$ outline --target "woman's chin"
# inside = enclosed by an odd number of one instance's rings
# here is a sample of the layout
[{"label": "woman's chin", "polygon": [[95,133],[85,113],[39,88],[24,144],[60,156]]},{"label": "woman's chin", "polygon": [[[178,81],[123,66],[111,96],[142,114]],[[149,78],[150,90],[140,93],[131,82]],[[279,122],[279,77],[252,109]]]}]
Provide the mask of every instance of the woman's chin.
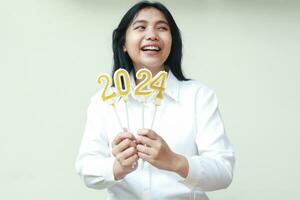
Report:
[{"label": "woman's chin", "polygon": [[156,65],[152,65],[151,64],[147,65],[144,65],[145,68],[149,69],[152,73],[153,75],[162,70],[164,70],[164,68],[160,66]]},{"label": "woman's chin", "polygon": [[150,70],[159,70],[159,71],[164,69],[163,67],[163,63],[159,62],[144,62],[143,61],[142,66],[148,68]]}]

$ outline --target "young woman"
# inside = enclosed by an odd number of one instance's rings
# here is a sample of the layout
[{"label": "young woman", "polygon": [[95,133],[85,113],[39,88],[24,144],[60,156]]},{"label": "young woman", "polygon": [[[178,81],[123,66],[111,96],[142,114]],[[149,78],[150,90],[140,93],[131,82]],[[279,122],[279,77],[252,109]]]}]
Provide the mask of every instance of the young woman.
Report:
[{"label": "young woman", "polygon": [[[92,99],[89,107],[86,126],[76,164],[77,171],[87,186],[96,189],[107,189],[109,199],[198,199],[203,200],[208,199],[204,191],[216,190],[228,187],[231,182],[233,174],[234,157],[232,147],[225,133],[223,124],[219,113],[217,98],[213,91],[203,84],[185,78],[181,68],[182,44],[180,32],[172,16],[165,6],[159,3],[152,3],[143,1],[136,4],[124,15],[118,27],[113,33],[114,72],[121,67],[130,72],[133,89],[140,80],[134,78],[137,71],[142,68],[148,68],[154,75],[163,70],[168,72],[168,76],[163,100],[157,111],[153,127],[149,129],[155,107],[152,102],[141,103],[133,93],[129,95],[127,104],[129,113],[128,117],[130,129],[120,130],[113,108],[100,100],[100,94],[96,94]],[[124,101],[117,101],[116,106],[122,123],[126,125],[126,106]],[[143,108],[145,119],[140,116]]]}]

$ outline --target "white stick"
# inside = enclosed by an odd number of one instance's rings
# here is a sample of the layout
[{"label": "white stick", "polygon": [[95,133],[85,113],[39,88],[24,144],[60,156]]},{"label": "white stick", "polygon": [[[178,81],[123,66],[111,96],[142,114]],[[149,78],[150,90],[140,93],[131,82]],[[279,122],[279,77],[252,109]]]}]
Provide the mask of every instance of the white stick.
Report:
[{"label": "white stick", "polygon": [[[143,101],[142,106],[142,128],[144,128],[144,109],[145,105],[144,107],[145,101]],[[144,162],[146,161],[142,160],[141,166],[141,170],[143,170]],[[144,146],[146,147],[148,145],[145,144]]]},{"label": "white stick", "polygon": [[129,132],[130,130],[130,128],[129,123],[130,125],[129,120],[129,116],[128,107],[127,100],[125,100],[126,116],[127,120],[127,128]]},{"label": "white stick", "polygon": [[[155,107],[153,116],[150,128],[151,130],[153,127],[156,116],[157,109],[158,105],[155,104]],[[142,164],[141,169],[143,169],[144,161],[145,160],[142,160]],[[146,144],[145,146],[147,146]]]},{"label": "white stick", "polygon": [[[129,116],[128,107],[127,100],[124,99],[126,111],[127,127],[128,132],[130,132],[129,121]],[[133,169],[136,167],[134,166],[138,163],[134,162],[136,163],[133,163],[132,168]]]},{"label": "white stick", "polygon": [[115,106],[115,104],[112,104],[113,107],[115,112],[116,118],[117,118],[120,129],[121,130],[123,130],[122,124],[120,119],[119,115]]},{"label": "white stick", "polygon": [[155,118],[156,117],[157,105],[155,105],[155,108],[152,120],[151,124],[150,129],[152,129],[154,124]]},{"label": "white stick", "polygon": [[143,101],[142,108],[142,128],[144,128],[144,109],[145,105],[144,107],[145,103]]}]

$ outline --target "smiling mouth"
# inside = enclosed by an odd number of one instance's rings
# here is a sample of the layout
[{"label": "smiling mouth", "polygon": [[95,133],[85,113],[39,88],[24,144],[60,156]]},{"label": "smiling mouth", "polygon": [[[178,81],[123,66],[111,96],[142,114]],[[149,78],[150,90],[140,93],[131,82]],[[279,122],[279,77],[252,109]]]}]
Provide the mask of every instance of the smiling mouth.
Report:
[{"label": "smiling mouth", "polygon": [[158,52],[162,49],[160,47],[156,46],[145,46],[140,49],[143,51],[153,51]]}]

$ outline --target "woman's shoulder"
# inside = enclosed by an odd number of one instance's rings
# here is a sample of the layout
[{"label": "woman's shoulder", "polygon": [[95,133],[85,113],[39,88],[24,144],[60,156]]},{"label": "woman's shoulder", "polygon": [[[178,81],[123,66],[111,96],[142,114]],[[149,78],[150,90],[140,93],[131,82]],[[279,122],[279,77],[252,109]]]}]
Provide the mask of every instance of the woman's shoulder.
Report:
[{"label": "woman's shoulder", "polygon": [[97,91],[91,96],[90,100],[90,104],[99,108],[104,108],[108,106],[108,102],[104,102],[102,99],[102,96],[101,91]]},{"label": "woman's shoulder", "polygon": [[203,83],[199,81],[195,80],[190,80],[188,81],[182,81],[180,84],[180,89],[179,94],[180,98],[179,99],[183,102],[190,102],[190,100],[194,100],[194,102],[199,102],[197,103],[204,102],[215,102],[217,106],[218,99],[217,101],[217,97],[213,89],[210,88],[210,87]]},{"label": "woman's shoulder", "polygon": [[200,94],[198,93],[205,94],[214,94],[214,90],[204,83],[197,80],[190,79],[192,80],[184,81],[180,81],[180,91],[183,92],[192,92],[196,94]]},{"label": "woman's shoulder", "polygon": [[90,99],[91,101],[91,102],[95,103],[99,103],[99,101],[103,101],[101,99],[101,95],[100,91],[97,91],[93,93]]}]

